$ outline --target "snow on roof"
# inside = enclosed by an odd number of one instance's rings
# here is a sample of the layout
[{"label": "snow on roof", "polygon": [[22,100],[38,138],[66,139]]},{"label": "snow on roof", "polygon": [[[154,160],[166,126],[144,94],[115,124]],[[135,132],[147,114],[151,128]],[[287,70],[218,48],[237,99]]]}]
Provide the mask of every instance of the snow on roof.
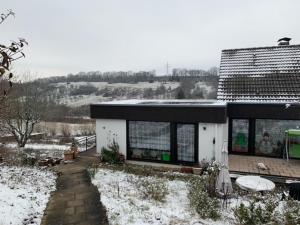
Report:
[{"label": "snow on roof", "polygon": [[222,101],[212,100],[205,100],[185,99],[180,100],[176,99],[153,99],[149,100],[141,99],[131,99],[129,100],[118,100],[106,102],[101,103],[101,104],[120,105],[190,105],[209,106],[224,106],[228,103]]},{"label": "snow on roof", "polygon": [[254,48],[232,49],[223,50],[222,52],[220,70],[220,74],[217,98],[228,102],[235,101],[243,101],[286,102],[292,102],[299,101],[300,97],[300,45],[283,45],[281,46],[262,47]]}]

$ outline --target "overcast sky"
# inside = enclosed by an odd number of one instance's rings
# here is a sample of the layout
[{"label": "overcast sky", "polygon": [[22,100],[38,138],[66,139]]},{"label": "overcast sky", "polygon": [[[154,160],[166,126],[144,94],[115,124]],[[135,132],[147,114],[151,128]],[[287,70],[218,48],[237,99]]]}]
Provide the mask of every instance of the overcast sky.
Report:
[{"label": "overcast sky", "polygon": [[82,71],[155,70],[160,74],[165,72],[166,63],[169,62],[171,69],[176,67],[197,68],[207,69],[219,65],[221,49],[275,45],[278,38],[286,36],[293,38],[291,43],[300,44],[300,31],[299,27],[300,15],[300,0],[294,0],[225,0],[84,0],[1,0],[1,11],[12,8],[16,14],[15,18],[11,17],[4,24],[0,25],[0,43],[6,43],[19,37],[25,37],[30,44],[25,50],[27,57],[15,63],[14,68],[18,71],[31,71],[39,76],[65,75]]}]

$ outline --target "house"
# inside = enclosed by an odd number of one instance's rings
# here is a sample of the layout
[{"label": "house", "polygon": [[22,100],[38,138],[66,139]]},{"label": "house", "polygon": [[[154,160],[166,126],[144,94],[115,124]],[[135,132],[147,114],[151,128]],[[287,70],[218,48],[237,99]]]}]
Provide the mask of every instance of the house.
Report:
[{"label": "house", "polygon": [[[177,164],[187,164],[194,165],[204,159],[208,160],[212,159],[221,160],[221,149],[228,144],[229,154],[251,155],[273,157],[284,157],[285,131],[289,129],[300,129],[300,106],[299,102],[300,94],[300,45],[289,45],[288,40],[277,46],[222,50],[217,100],[196,101],[192,100],[132,100],[116,101],[91,105],[91,117],[96,119],[97,151],[100,152],[102,147],[106,147],[114,140],[119,144],[120,150],[127,160],[158,162]],[[300,150],[300,140],[294,139],[293,144]],[[299,158],[298,149],[292,158]]]},{"label": "house", "polygon": [[[229,138],[229,152],[233,154],[240,154],[275,157],[282,157],[284,153],[285,141],[285,131],[289,129],[300,129],[300,107],[299,103],[300,97],[300,45],[289,45],[289,38],[283,39],[278,46],[222,50],[217,100],[228,102],[227,114],[228,112]],[[294,146],[299,149],[291,157],[300,158],[300,140],[294,139]]]},{"label": "house", "polygon": [[96,119],[97,151],[100,152],[102,147],[105,147],[114,140],[118,143],[122,154],[124,154],[127,160],[138,160],[179,164],[195,164],[203,159],[220,158],[223,143],[227,138],[227,131],[228,129],[226,111],[226,102],[208,101],[166,100],[124,100],[91,105],[91,117]]}]

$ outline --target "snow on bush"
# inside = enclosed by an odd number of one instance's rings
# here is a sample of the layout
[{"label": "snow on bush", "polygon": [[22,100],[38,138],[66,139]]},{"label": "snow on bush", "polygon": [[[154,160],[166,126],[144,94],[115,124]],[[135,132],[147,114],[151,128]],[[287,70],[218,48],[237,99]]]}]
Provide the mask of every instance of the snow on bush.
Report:
[{"label": "snow on bush", "polygon": [[208,183],[209,179],[203,179],[196,177],[198,178],[191,179],[188,184],[188,190],[189,188],[188,196],[190,203],[191,208],[192,208],[199,214],[201,218],[210,218],[214,220],[220,219],[221,215],[221,208],[219,199],[218,198],[209,196],[209,192],[207,190],[205,186]]},{"label": "snow on bush", "polygon": [[278,225],[276,224],[287,225],[300,225],[300,202],[291,199],[283,200],[281,195],[277,195],[279,196],[274,195],[260,196],[258,198],[254,195],[239,204],[233,209],[236,223],[243,225],[250,225],[255,224],[260,225],[267,224],[271,224]]},{"label": "snow on bush", "polygon": [[47,170],[41,170],[36,168],[22,167],[16,167],[0,166],[0,225],[22,225],[33,224],[37,225],[40,224],[43,214],[51,192],[55,190],[55,182],[56,176],[51,172]]}]

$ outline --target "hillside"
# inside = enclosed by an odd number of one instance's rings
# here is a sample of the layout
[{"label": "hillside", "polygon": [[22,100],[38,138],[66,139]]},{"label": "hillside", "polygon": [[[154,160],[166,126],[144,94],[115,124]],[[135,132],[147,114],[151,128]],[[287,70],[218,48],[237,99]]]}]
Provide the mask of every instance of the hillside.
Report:
[{"label": "hillside", "polygon": [[112,74],[84,73],[80,73],[76,75],[70,75],[63,77],[53,77],[36,80],[26,84],[33,88],[37,87],[40,91],[40,96],[50,103],[50,110],[55,110],[54,114],[67,112],[68,116],[89,116],[89,104],[124,99],[182,99],[186,98],[195,99],[212,99],[216,98],[216,92],[217,88],[218,76],[207,74],[199,76],[156,76],[151,72],[141,72],[130,74],[117,72]]}]

